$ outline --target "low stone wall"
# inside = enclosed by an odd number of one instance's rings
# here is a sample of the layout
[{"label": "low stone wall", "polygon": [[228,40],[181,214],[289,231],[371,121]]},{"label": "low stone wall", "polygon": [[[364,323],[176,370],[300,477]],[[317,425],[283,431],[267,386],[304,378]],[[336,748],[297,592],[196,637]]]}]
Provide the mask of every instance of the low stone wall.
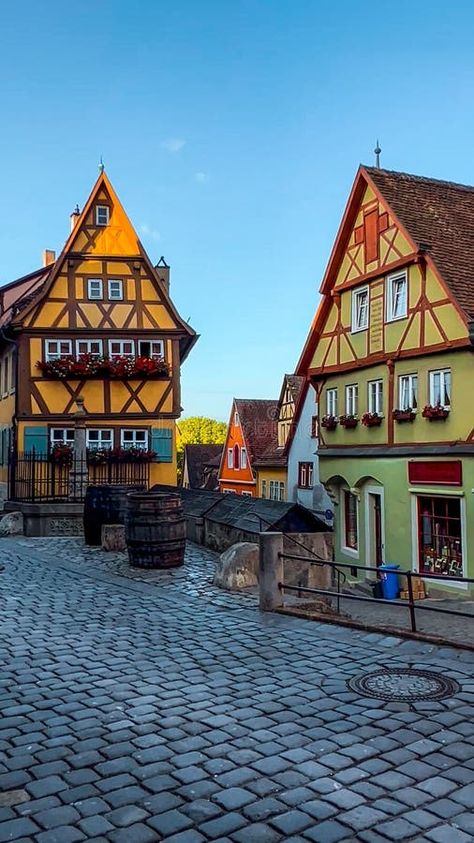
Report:
[{"label": "low stone wall", "polygon": [[[299,533],[283,535],[283,553],[298,556],[308,556],[314,559],[315,563],[319,560],[326,561],[333,561],[333,553],[334,533],[329,532],[321,533]],[[284,581],[290,585],[326,589],[333,585],[334,573],[332,566],[303,561],[288,559],[283,561]]]},{"label": "low stone wall", "polygon": [[24,535],[30,537],[61,536],[77,536],[83,534],[83,504],[67,502],[41,503],[31,503],[7,501],[4,508],[4,512],[21,511],[24,518]]}]

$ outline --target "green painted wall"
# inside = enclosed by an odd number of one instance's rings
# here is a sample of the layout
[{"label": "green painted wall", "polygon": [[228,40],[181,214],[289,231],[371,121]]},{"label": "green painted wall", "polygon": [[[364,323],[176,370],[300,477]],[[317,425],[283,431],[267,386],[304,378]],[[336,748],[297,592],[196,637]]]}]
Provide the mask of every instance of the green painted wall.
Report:
[{"label": "green painted wall", "polygon": [[[399,564],[401,568],[411,569],[413,565],[413,514],[412,501],[416,494],[409,489],[417,489],[421,495],[461,496],[464,500],[465,540],[463,551],[465,576],[474,577],[474,464],[474,457],[463,457],[463,485],[459,487],[444,487],[440,485],[424,486],[410,486],[408,482],[408,460],[404,458],[392,458],[374,457],[370,459],[341,457],[324,457],[324,453],[320,453],[320,480],[330,488],[336,498],[335,515],[335,560],[343,563],[370,564],[366,542],[367,520],[369,516],[366,506],[366,492],[368,487],[383,487],[384,505],[383,517],[385,536],[384,558],[386,562]],[[359,493],[359,549],[357,557],[352,553],[348,553],[341,547],[343,534],[343,519],[342,508],[339,502],[341,488],[347,488]],[[431,461],[437,458],[425,457]],[[450,594],[454,587],[449,587]]]}]

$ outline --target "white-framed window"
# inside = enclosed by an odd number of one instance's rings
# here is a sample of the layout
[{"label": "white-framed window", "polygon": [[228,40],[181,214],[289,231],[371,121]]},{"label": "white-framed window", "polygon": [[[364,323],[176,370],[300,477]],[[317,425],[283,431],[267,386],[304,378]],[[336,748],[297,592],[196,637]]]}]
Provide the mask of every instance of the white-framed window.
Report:
[{"label": "white-framed window", "polygon": [[368,329],[369,317],[369,290],[368,285],[364,287],[353,290],[352,295],[352,333]]},{"label": "white-framed window", "polygon": [[337,388],[331,388],[326,390],[326,412],[328,416],[337,416]]},{"label": "white-framed window", "polygon": [[267,483],[266,479],[262,479],[261,482],[261,497],[266,500],[267,494]]},{"label": "white-framed window", "polygon": [[108,296],[109,300],[123,300],[123,281],[120,279],[108,279]]},{"label": "white-framed window", "polygon": [[301,488],[313,488],[313,474],[314,468],[312,462],[298,462],[298,486]]},{"label": "white-framed window", "polygon": [[88,278],[88,300],[103,300],[103,282],[101,278]]},{"label": "white-framed window", "polygon": [[269,498],[272,500],[281,501],[285,501],[285,484],[283,481],[271,480],[269,482]]},{"label": "white-framed window", "polygon": [[374,380],[368,382],[368,412],[373,414],[382,415],[383,413],[383,380]]},{"label": "white-framed window", "polygon": [[148,431],[140,429],[131,429],[127,428],[121,430],[121,448],[135,448],[148,449]]},{"label": "white-framed window", "polygon": [[444,369],[429,372],[429,385],[430,405],[443,407],[448,410],[451,405],[451,369]]},{"label": "white-framed window", "polygon": [[77,355],[85,354],[89,354],[95,356],[102,356],[103,350],[103,345],[102,340],[98,339],[89,339],[85,340],[76,340],[76,351]]},{"label": "white-framed window", "polygon": [[138,350],[139,356],[156,359],[164,359],[164,344],[163,340],[138,340]]},{"label": "white-framed window", "polygon": [[234,460],[233,457],[234,453],[233,448],[228,448],[227,460],[227,464],[228,468],[233,468],[234,464]]},{"label": "white-framed window", "polygon": [[416,411],[418,404],[418,378],[417,374],[399,375],[399,405],[398,409],[403,410],[409,410]]},{"label": "white-framed window", "polygon": [[95,211],[96,211],[95,216],[96,226],[105,226],[109,223],[110,213],[110,208],[106,205],[97,205]]},{"label": "white-framed window", "polygon": [[72,445],[74,444],[74,429],[60,428],[52,428],[50,431],[50,440],[52,446],[57,445],[65,444]]},{"label": "white-framed window", "polygon": [[241,496],[247,496],[251,497],[253,496],[251,492],[246,491],[242,491],[241,494]]},{"label": "white-framed window", "polygon": [[386,281],[386,317],[387,321],[394,321],[399,319],[406,318],[407,314],[408,298],[408,283],[406,270],[402,272],[387,276]]},{"label": "white-framed window", "polygon": [[62,357],[67,357],[72,355],[72,340],[45,340],[45,358],[47,362],[56,360]]},{"label": "white-framed window", "polygon": [[135,352],[135,345],[133,340],[109,340],[109,356],[113,358],[121,356],[133,356]]},{"label": "white-framed window", "polygon": [[15,385],[16,363],[16,356],[12,353],[10,356],[10,392],[15,392]]},{"label": "white-framed window", "polygon": [[247,455],[246,448],[242,446],[240,453],[240,467],[243,469],[247,468]]},{"label": "white-framed window", "polygon": [[345,391],[345,396],[346,402],[345,411],[346,415],[357,415],[358,411],[358,384],[351,384],[346,386]]},{"label": "white-framed window", "polygon": [[239,425],[239,416],[238,412],[235,412],[234,415],[234,425],[237,426]]},{"label": "white-framed window", "polygon": [[113,431],[110,429],[86,429],[86,444],[88,449],[111,449],[113,446]]}]

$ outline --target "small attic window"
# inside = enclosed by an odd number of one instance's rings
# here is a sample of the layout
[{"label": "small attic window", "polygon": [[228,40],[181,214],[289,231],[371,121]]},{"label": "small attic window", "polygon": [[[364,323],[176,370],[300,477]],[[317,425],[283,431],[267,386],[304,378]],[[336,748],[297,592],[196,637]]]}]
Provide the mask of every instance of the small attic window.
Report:
[{"label": "small attic window", "polygon": [[105,205],[97,205],[95,210],[96,212],[95,217],[96,215],[96,226],[105,226],[109,223],[110,211],[109,207]]}]

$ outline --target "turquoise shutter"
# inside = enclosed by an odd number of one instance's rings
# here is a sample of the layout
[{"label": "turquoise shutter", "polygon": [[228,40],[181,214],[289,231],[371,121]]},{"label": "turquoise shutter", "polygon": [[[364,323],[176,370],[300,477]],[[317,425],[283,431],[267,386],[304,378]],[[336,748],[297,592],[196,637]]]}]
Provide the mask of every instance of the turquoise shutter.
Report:
[{"label": "turquoise shutter", "polygon": [[151,449],[157,453],[157,462],[165,462],[169,463],[173,461],[173,444],[172,429],[168,428],[152,428],[151,433]]},{"label": "turquoise shutter", "polygon": [[48,450],[48,428],[46,427],[25,427],[24,432],[24,452],[31,452],[34,448],[36,453],[46,455]]}]

